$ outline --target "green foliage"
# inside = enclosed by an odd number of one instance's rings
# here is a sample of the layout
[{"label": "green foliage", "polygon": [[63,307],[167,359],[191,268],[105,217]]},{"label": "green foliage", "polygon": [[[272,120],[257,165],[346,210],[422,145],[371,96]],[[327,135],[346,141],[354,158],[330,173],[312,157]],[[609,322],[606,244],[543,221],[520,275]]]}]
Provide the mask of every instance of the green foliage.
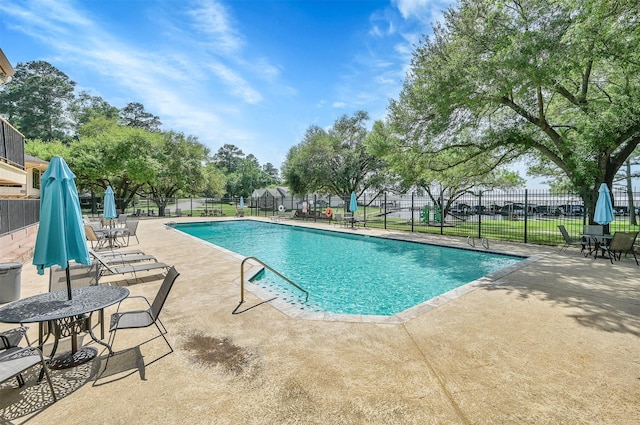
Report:
[{"label": "green foliage", "polygon": [[162,137],[158,134],[135,128],[118,126],[115,122],[106,120],[101,117],[91,121],[87,125],[87,129],[91,129],[76,142],[71,145],[71,156],[68,161],[71,168],[77,176],[76,183],[80,190],[93,190],[101,193],[109,184],[113,188],[116,199],[122,200],[123,204],[122,208],[126,208],[133,200],[136,193],[140,192],[143,186],[153,179],[155,175],[156,163],[151,155],[162,148]]},{"label": "green foliage", "polygon": [[[434,205],[439,205],[446,215],[453,204],[460,197],[475,190],[508,189],[523,186],[525,182],[518,174],[501,167],[503,163],[511,159],[514,155],[495,155],[491,152],[480,152],[476,155],[469,157],[462,150],[443,150],[425,153],[423,144],[405,144],[401,138],[394,136],[391,127],[380,121],[374,124],[373,130],[368,140],[368,146],[372,153],[384,159],[388,168],[399,182],[399,191],[405,191],[415,186],[428,195]],[[441,195],[446,195],[447,201],[445,205],[441,205]]]},{"label": "green foliage", "polygon": [[238,196],[251,197],[253,190],[274,185],[276,181],[272,176],[264,172],[252,155],[240,160],[236,166],[235,171],[227,175],[226,194],[230,196]]},{"label": "green foliage", "polygon": [[239,148],[234,145],[226,144],[220,148],[214,156],[213,159],[214,163],[221,169],[226,171],[228,173],[234,173],[240,166],[241,162],[245,155]]},{"label": "green foliage", "polygon": [[425,40],[414,52],[411,70],[398,100],[391,103],[390,110],[395,132],[401,140],[398,148],[429,156],[452,151],[454,157],[472,159],[485,152],[496,158],[529,151],[535,171],[550,171],[555,178],[561,171],[581,195],[592,212],[600,182],[611,184],[616,173],[640,142],[640,33],[637,29],[640,6],[636,1],[588,0],[531,1],[495,0],[480,1],[460,0],[458,8],[447,11],[443,25],[435,28],[433,37]]},{"label": "green foliage", "polygon": [[270,163],[266,163],[266,164],[262,166],[262,170],[267,174],[272,177],[277,184],[280,180],[279,170],[272,164]]},{"label": "green foliage", "polygon": [[55,140],[69,141],[69,131],[72,127],[72,123],[67,114],[67,107],[74,97],[75,82],[71,81],[65,74],[45,61],[33,61],[26,63],[18,63],[12,80],[0,89],[0,112],[28,139],[39,139],[47,142]]},{"label": "green foliage", "polygon": [[159,209],[159,215],[164,215],[164,209],[171,198],[181,194],[192,194],[197,193],[204,189],[203,164],[208,155],[208,150],[205,146],[198,142],[197,138],[191,136],[187,137],[183,133],[173,132],[163,132],[159,144],[147,154],[152,173],[143,189],[148,194]]},{"label": "green foliage", "polygon": [[366,128],[366,123],[369,118],[367,112],[359,111],[352,116],[345,115],[337,119],[331,129],[325,130],[317,126],[311,126],[300,143],[289,150],[283,168],[283,175],[286,183],[292,192],[298,194],[313,192],[321,192],[334,193],[346,195],[353,191],[358,195],[370,188],[381,188],[384,182],[383,175],[383,162],[371,154],[367,148],[366,141],[369,133]]},{"label": "green foliage", "polygon": [[141,129],[151,132],[159,132],[162,124],[159,117],[147,112],[142,104],[137,102],[133,102],[128,104],[120,110],[119,115],[118,123],[123,126]]},{"label": "green foliage", "polygon": [[[249,197],[253,190],[271,186],[277,183],[277,178],[273,176],[273,166],[269,164],[271,173],[266,172],[260,165],[258,160],[254,155],[250,154],[246,156],[236,145],[226,144],[220,148],[214,156],[213,161],[215,165],[219,170],[223,171],[226,177],[226,186],[225,191],[227,196],[240,196]],[[275,172],[277,176],[277,170]]]},{"label": "green foliage", "polygon": [[25,143],[25,153],[32,156],[36,157],[45,161],[50,161],[53,156],[61,156],[68,162],[71,155],[69,145],[66,144],[60,141],[44,142],[38,139],[34,140],[30,140]]},{"label": "green foliage", "polygon": [[226,184],[227,180],[223,172],[212,163],[210,162],[205,165],[203,171],[203,179],[202,192],[206,197],[217,198],[222,197],[226,191]]},{"label": "green foliage", "polygon": [[141,103],[133,102],[119,110],[101,98],[82,91],[75,97],[73,92],[75,84],[65,74],[46,62],[39,61],[18,65],[15,76],[10,84],[0,86],[0,111],[28,138],[26,153],[47,160],[56,154],[65,158],[77,176],[76,183],[79,189],[102,193],[108,185],[112,186],[120,208],[126,208],[137,194],[148,194],[158,206],[161,214],[169,199],[175,196],[194,195],[222,196],[226,193],[247,196],[256,188],[275,185],[278,180],[278,171],[271,163],[261,167],[256,157],[250,154],[245,157],[244,153],[233,145],[224,145],[215,157],[218,168],[208,162],[209,150],[194,137],[174,132],[160,133],[161,122],[159,117],[147,112]]},{"label": "green foliage", "polygon": [[74,119],[76,127],[76,134],[80,133],[80,128],[95,119],[101,117],[109,121],[117,121],[119,112],[116,107],[112,106],[101,97],[97,96],[92,96],[85,91],[81,91],[75,99],[70,105],[69,110]]}]

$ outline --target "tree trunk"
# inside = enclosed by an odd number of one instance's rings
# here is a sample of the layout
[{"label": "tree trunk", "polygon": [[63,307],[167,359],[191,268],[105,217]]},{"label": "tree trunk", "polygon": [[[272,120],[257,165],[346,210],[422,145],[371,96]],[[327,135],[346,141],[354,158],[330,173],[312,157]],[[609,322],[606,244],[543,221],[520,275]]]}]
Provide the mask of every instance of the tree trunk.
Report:
[{"label": "tree trunk", "polygon": [[633,191],[631,173],[631,164],[628,158],[625,162],[626,167],[625,171],[626,185],[628,201],[629,211],[628,210],[629,216],[629,224],[634,227],[637,223],[635,211],[635,207],[633,197]]}]

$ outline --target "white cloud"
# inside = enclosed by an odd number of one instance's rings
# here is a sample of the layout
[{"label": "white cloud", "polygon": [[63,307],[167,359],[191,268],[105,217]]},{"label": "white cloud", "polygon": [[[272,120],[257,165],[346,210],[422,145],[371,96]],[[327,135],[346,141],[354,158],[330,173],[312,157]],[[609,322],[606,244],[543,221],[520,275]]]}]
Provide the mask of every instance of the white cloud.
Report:
[{"label": "white cloud", "polygon": [[429,24],[441,20],[443,11],[452,6],[457,2],[454,0],[392,0],[404,19],[416,19],[426,24]]},{"label": "white cloud", "polygon": [[202,1],[197,3],[196,7],[188,11],[187,15],[191,17],[193,21],[193,28],[205,37],[205,42],[210,42],[216,50],[228,53],[238,52],[244,43],[242,37],[233,26],[226,7],[217,1]]},{"label": "white cloud", "polygon": [[346,107],[346,103],[344,102],[334,102],[332,105],[332,107],[336,108],[340,108],[341,109]]},{"label": "white cloud", "polygon": [[219,63],[209,65],[209,67],[227,86],[233,94],[241,98],[247,103],[254,104],[262,101],[262,96],[256,91],[252,89],[246,81],[229,68]]},{"label": "white cloud", "polygon": [[255,63],[253,68],[260,78],[268,81],[272,81],[279,77],[281,72],[280,67],[270,64],[268,60],[264,58],[259,58]]}]

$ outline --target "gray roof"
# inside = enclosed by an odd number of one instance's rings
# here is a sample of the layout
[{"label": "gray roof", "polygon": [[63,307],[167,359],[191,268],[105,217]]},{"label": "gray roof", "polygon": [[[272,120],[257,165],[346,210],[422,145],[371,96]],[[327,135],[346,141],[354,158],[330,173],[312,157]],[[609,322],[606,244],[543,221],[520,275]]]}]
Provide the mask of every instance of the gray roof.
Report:
[{"label": "gray roof", "polygon": [[42,164],[49,164],[49,162],[33,156],[26,154],[24,154],[24,158],[25,162],[37,163]]}]

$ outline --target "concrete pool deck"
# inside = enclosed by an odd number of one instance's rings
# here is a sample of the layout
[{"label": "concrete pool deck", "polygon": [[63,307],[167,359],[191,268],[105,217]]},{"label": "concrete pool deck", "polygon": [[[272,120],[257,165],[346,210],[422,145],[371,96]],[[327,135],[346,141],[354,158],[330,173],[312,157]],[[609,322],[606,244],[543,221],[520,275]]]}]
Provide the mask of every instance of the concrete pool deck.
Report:
[{"label": "concrete pool deck", "polygon": [[[119,331],[114,348],[118,353],[105,365],[105,354],[83,366],[51,373],[60,400],[52,405],[46,384],[34,385],[36,371],[26,374],[27,386],[16,390],[12,381],[0,385],[0,423],[203,424],[628,424],[640,421],[640,268],[629,257],[612,265],[608,260],[584,258],[575,247],[558,256],[558,248],[491,242],[492,250],[540,256],[535,262],[401,323],[374,323],[366,321],[314,320],[292,318],[247,292],[239,314],[232,314],[240,299],[238,280],[241,259],[165,226],[168,221],[188,222],[189,218],[142,220],[137,232],[141,243],[132,245],[177,268],[180,274],[161,316],[175,351],[170,354],[161,337],[144,343],[155,335],[154,329]],[[48,290],[47,276],[38,276],[29,261],[22,269],[22,297]],[[466,246],[465,239],[361,229],[356,233],[388,235]],[[130,280],[131,294],[154,297],[161,281],[148,279]],[[35,336],[37,326],[31,326],[30,335]],[[327,224],[303,224],[323,228]]]}]

